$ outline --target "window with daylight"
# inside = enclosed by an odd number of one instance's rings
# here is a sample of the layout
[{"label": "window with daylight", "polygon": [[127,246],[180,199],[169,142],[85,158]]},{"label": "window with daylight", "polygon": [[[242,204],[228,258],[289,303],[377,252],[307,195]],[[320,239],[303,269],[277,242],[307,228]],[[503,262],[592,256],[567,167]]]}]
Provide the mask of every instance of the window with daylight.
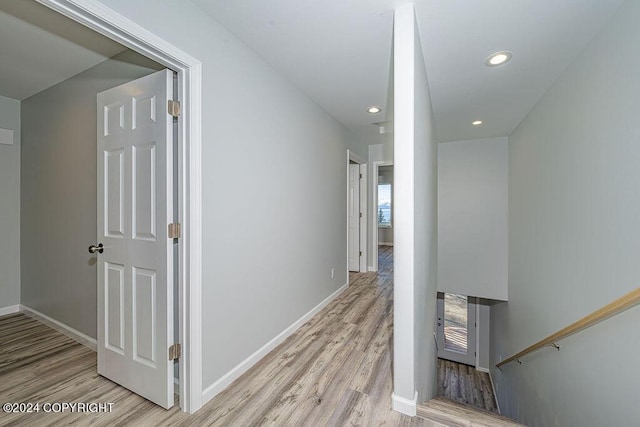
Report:
[{"label": "window with daylight", "polygon": [[378,227],[392,227],[392,185],[389,183],[382,183],[378,185]]}]

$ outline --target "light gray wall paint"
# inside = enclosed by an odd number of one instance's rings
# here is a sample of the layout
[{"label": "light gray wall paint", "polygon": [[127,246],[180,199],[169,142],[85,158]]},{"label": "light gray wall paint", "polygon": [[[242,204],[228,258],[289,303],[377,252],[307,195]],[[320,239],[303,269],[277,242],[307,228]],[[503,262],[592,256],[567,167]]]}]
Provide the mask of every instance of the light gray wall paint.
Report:
[{"label": "light gray wall paint", "polygon": [[393,166],[381,166],[380,168],[379,166],[378,182],[381,183],[393,183]]},{"label": "light gray wall paint", "polygon": [[477,326],[477,367],[486,371],[490,370],[490,311],[492,301],[481,298],[479,298],[477,304],[477,320],[476,318]]},{"label": "light gray wall paint", "polygon": [[416,355],[416,367],[415,378],[419,404],[433,397],[436,392],[436,359],[437,351],[433,336],[435,329],[437,286],[437,197],[438,161],[434,119],[427,74],[417,24],[414,19],[414,97],[414,163],[413,167],[414,179],[414,236],[413,241],[414,249],[414,306],[415,320],[414,339]]},{"label": "light gray wall paint", "polygon": [[438,291],[502,300],[507,300],[507,207],[508,185],[508,140],[504,137],[438,144]]},{"label": "light gray wall paint", "polygon": [[[413,402],[417,391],[418,403],[428,400],[435,394],[436,350],[433,335],[435,329],[437,277],[437,150],[433,127],[433,114],[427,76],[415,18],[414,4],[406,4],[395,9],[394,32],[394,87],[395,91],[394,156],[395,203],[394,292],[394,392],[397,397]],[[394,399],[394,407],[398,408],[398,399]]]},{"label": "light gray wall paint", "polygon": [[378,238],[379,244],[393,244],[393,229],[392,227],[388,228],[380,228],[379,226],[378,231]]},{"label": "light gray wall paint", "polygon": [[21,204],[22,210],[21,233],[21,268],[22,274],[21,303],[92,337],[96,338],[96,258],[88,253],[87,247],[96,241],[96,131],[97,127],[96,98],[97,93],[150,73],[159,67],[154,63],[130,51],[121,54],[23,101],[21,105],[22,121]]},{"label": "light gray wall paint", "polygon": [[[640,277],[640,169],[637,164],[640,157],[640,55],[634,54],[640,44],[640,1],[627,1],[604,30],[569,67],[512,134],[509,141],[509,302],[492,306],[492,365],[636,288]],[[640,345],[637,326],[640,322],[640,307],[636,307],[560,342],[561,351],[548,347],[522,359],[523,365],[515,363],[492,371],[501,408],[508,415],[533,426],[637,426],[640,413],[637,396],[640,367],[636,360]]]},{"label": "light gray wall paint", "polygon": [[[201,61],[203,65],[203,258],[203,387],[208,387],[347,282],[346,217],[346,150],[353,136],[343,127],[231,34],[192,3],[158,0],[151,9],[144,0],[101,0],[105,4]],[[335,279],[330,278],[331,267],[336,269]],[[167,25],[167,16],[171,16],[171,25]]]},{"label": "light gray wall paint", "polygon": [[20,124],[20,102],[10,98],[0,96],[0,128],[14,131],[14,145],[0,144],[0,308],[16,305],[20,303],[20,167],[20,143],[21,139]]},{"label": "light gray wall paint", "polygon": [[[393,215],[393,205],[394,207],[393,198],[393,166],[383,166],[379,167],[379,171],[378,184],[387,183],[392,184],[392,225],[394,220]],[[393,244],[393,227],[385,228],[387,227],[378,227],[378,243],[389,243]],[[376,217],[377,219],[377,212]]]}]

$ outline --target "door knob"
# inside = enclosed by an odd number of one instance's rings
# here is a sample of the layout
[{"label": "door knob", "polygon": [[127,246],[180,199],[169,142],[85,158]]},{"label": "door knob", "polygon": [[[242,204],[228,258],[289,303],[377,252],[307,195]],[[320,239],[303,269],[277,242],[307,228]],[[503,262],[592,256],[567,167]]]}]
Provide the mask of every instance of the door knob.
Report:
[{"label": "door knob", "polygon": [[88,249],[89,253],[93,253],[92,254],[97,252],[102,253],[104,252],[104,248],[102,243],[100,243],[96,246],[97,245],[90,245]]}]

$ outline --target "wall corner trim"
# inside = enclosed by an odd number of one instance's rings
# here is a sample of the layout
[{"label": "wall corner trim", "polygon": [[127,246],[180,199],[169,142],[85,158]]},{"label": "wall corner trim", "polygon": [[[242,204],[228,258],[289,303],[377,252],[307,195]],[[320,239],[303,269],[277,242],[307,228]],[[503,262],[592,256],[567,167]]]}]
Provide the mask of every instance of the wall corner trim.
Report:
[{"label": "wall corner trim", "polygon": [[349,285],[345,283],[325,299],[271,340],[209,386],[204,389],[202,393],[202,403],[203,405],[212,399],[239,377],[280,344],[320,311],[347,289]]},{"label": "wall corner trim", "polygon": [[97,351],[97,340],[72,328],[67,325],[31,308],[21,304],[19,307],[19,311],[30,317],[31,317],[41,322],[46,325],[94,351]]},{"label": "wall corner trim", "polygon": [[416,390],[413,400],[410,400],[392,393],[392,408],[393,410],[412,417],[415,417],[417,413],[417,405],[418,393]]},{"label": "wall corner trim", "polygon": [[495,385],[493,379],[493,377],[490,371],[489,372],[489,377],[492,389],[492,390],[496,404],[498,414],[502,415],[502,411],[501,411],[499,402],[498,397],[498,396],[496,393]]},{"label": "wall corner trim", "polygon": [[0,316],[9,315],[7,314],[12,314],[16,313],[20,311],[20,305],[11,305],[13,306],[1,307],[0,310]]}]

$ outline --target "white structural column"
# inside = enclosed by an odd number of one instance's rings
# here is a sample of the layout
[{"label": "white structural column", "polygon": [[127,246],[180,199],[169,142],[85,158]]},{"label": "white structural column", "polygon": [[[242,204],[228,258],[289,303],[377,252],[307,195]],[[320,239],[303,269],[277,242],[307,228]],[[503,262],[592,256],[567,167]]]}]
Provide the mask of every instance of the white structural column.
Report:
[{"label": "white structural column", "polygon": [[433,116],[424,59],[416,23],[414,5],[408,4],[396,9],[394,24],[394,174],[395,192],[394,251],[394,391],[392,399],[394,409],[410,416],[415,416],[417,403],[430,399],[435,392],[436,352],[434,340],[437,285],[437,156],[436,143],[433,131]]}]

